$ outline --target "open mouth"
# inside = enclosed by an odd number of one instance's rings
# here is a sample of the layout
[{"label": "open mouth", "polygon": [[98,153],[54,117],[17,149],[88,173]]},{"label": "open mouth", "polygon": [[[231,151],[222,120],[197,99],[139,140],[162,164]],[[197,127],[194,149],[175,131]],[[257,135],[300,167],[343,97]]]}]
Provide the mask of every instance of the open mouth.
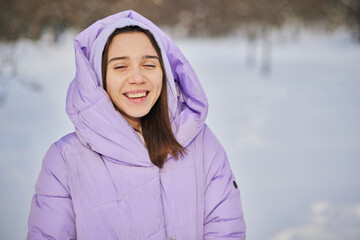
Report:
[{"label": "open mouth", "polygon": [[143,100],[148,96],[149,92],[150,91],[142,91],[140,92],[127,92],[123,94],[126,97],[131,101],[135,101],[137,102]]}]

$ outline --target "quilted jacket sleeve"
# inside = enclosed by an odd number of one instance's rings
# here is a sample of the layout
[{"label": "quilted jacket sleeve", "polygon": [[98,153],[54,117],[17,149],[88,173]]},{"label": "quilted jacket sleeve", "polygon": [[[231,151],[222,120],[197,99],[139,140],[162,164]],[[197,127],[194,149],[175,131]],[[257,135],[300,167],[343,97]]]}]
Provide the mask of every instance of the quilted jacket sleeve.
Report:
[{"label": "quilted jacket sleeve", "polygon": [[35,188],[35,193],[32,200],[29,218],[28,221],[28,233],[27,238],[28,240],[49,239],[76,239],[76,232],[74,218],[74,214],[72,202],[69,192],[68,182],[65,163],[56,145],[54,143],[47,152],[43,161],[42,166]]},{"label": "quilted jacket sleeve", "polygon": [[204,204],[204,239],[245,239],[245,225],[240,197],[240,192],[231,169],[225,152],[221,145],[209,128],[205,125],[204,148],[205,159],[204,163],[205,189]]}]

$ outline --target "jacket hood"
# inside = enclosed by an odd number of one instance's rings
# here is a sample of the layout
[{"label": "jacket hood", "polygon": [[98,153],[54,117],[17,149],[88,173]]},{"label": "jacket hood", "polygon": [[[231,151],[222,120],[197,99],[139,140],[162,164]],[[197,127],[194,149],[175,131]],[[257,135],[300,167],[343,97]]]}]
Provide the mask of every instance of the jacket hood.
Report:
[{"label": "jacket hood", "polygon": [[122,164],[128,164],[142,166],[152,166],[147,150],[129,123],[115,109],[109,97],[102,86],[101,62],[103,49],[110,34],[117,28],[133,25],[149,30],[154,36],[160,48],[167,79],[169,114],[172,128],[175,136],[179,143],[185,147],[193,140],[204,124],[207,115],[208,101],[201,85],[194,71],[175,43],[160,29],[150,21],[132,10],[128,10],[105,18],[96,22],[79,34],[74,41],[76,68],[76,74],[68,89],[66,104],[66,111],[74,125],[76,133],[82,143],[109,160]]}]

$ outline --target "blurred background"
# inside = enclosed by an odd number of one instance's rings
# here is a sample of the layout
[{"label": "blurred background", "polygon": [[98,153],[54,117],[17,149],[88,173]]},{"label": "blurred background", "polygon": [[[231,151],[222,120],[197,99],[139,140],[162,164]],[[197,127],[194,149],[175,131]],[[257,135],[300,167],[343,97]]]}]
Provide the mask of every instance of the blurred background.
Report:
[{"label": "blurred background", "polygon": [[0,0],[0,31],[0,239],[25,239],[31,198],[44,155],[50,144],[74,129],[65,112],[65,100],[67,88],[75,73],[73,38],[83,29],[99,19],[126,9],[133,9],[151,20],[171,36],[180,47],[197,73],[209,98],[210,108],[207,122],[222,143],[227,153],[241,192],[247,227],[247,240],[360,240],[360,0],[271,0],[198,0],[117,0],[65,0],[61,1],[47,0]]}]

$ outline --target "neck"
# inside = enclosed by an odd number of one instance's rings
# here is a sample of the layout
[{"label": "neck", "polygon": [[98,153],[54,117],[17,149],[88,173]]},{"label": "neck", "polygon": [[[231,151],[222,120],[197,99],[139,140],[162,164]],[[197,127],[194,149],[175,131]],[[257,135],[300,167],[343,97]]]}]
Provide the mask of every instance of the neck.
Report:
[{"label": "neck", "polygon": [[129,116],[123,112],[114,105],[116,109],[130,124],[134,129],[139,130],[140,133],[141,131],[141,118],[137,118]]},{"label": "neck", "polygon": [[128,116],[124,116],[124,117],[130,124],[134,129],[140,132],[141,132],[141,123],[140,118],[133,118]]}]

